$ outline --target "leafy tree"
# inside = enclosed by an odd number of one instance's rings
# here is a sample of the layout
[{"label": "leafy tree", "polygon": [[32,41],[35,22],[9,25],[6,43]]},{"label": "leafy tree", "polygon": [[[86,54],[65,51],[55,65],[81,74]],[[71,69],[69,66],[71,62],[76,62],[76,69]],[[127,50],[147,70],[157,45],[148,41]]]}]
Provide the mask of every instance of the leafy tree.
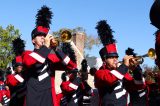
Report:
[{"label": "leafy tree", "polygon": [[15,29],[13,25],[9,25],[5,28],[7,29],[3,29],[2,25],[1,27],[0,25],[0,61],[1,59],[0,63],[0,67],[1,69],[5,69],[6,68],[8,63],[12,61],[14,57],[14,54],[12,52],[12,41],[16,38],[20,36],[19,31],[18,29]]},{"label": "leafy tree", "polygon": [[157,72],[160,71],[158,67],[159,66],[154,66],[153,69],[153,71]]},{"label": "leafy tree", "polygon": [[157,78],[158,78],[160,74],[160,70],[159,70],[158,66],[149,67],[149,66],[145,64],[141,67],[144,69],[144,74],[143,74],[145,78],[145,81],[149,83],[156,83],[157,82]]},{"label": "leafy tree", "polygon": [[95,38],[94,36],[90,35],[85,37],[85,41],[84,48],[90,50],[91,50],[94,45],[98,46],[100,43],[100,42],[99,38]]},{"label": "leafy tree", "polygon": [[82,27],[77,27],[73,29],[72,30],[73,33],[80,32],[85,32],[85,29]]}]

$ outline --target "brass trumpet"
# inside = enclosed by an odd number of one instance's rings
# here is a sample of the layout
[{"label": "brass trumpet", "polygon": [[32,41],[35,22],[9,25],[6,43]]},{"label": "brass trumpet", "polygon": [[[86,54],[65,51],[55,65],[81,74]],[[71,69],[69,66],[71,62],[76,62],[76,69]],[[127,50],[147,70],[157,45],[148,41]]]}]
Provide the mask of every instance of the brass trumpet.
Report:
[{"label": "brass trumpet", "polygon": [[62,42],[70,42],[72,38],[72,35],[70,31],[69,30],[65,30],[61,32],[60,37]]},{"label": "brass trumpet", "polygon": [[68,43],[66,42],[71,42],[72,36],[71,32],[68,30],[64,30],[60,33],[60,37],[55,37],[55,41],[57,41],[53,43],[52,41],[51,44],[51,45],[55,47],[58,46],[59,46],[60,42],[66,43],[64,42]]},{"label": "brass trumpet", "polygon": [[[137,63],[138,64],[142,64],[144,62],[144,58],[147,57],[152,58],[150,59],[155,59],[156,57],[155,49],[151,48],[150,48],[146,54],[139,56],[135,56],[134,59],[136,59]],[[122,61],[117,62],[120,63],[122,63]]]},{"label": "brass trumpet", "polygon": [[141,65],[143,62],[143,58],[148,57],[152,59],[155,59],[156,57],[155,49],[151,48],[150,48],[147,53],[148,54],[146,54],[139,56],[134,57],[138,59],[137,60]]}]

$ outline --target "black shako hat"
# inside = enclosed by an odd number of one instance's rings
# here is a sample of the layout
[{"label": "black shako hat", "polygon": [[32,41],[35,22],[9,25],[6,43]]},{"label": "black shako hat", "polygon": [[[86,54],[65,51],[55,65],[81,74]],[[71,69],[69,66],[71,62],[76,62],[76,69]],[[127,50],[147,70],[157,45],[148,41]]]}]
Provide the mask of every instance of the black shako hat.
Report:
[{"label": "black shako hat", "polygon": [[108,25],[106,20],[102,20],[98,22],[96,27],[98,35],[101,41],[101,42],[103,45],[104,46],[99,52],[100,55],[102,60],[106,59],[104,58],[113,57],[118,57],[118,55],[115,42],[116,42],[114,38],[113,38],[114,36],[112,34],[113,31],[112,30],[109,25]]},{"label": "black shako hat", "polygon": [[42,35],[46,36],[48,34],[50,27],[52,16],[53,13],[50,11],[50,7],[49,9],[48,7],[44,5],[44,7],[43,5],[39,11],[38,9],[38,12],[36,16],[36,26],[33,30],[31,34],[32,39],[33,39],[38,35]]}]

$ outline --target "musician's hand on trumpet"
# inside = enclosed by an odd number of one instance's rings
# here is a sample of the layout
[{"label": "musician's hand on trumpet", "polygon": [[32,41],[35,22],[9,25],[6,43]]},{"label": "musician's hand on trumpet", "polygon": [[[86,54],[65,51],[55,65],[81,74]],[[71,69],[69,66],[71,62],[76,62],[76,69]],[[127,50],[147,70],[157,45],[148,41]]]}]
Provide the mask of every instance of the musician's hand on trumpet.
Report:
[{"label": "musician's hand on trumpet", "polygon": [[59,44],[58,38],[57,38],[50,34],[47,34],[46,38],[45,36],[44,45],[48,48],[56,48]]},{"label": "musician's hand on trumpet", "polygon": [[130,59],[134,57],[133,56],[127,55],[125,55],[123,59],[123,64],[125,64],[128,68],[130,65]]},{"label": "musician's hand on trumpet", "polygon": [[140,65],[139,64],[138,58],[134,57],[131,55],[126,55],[123,59],[123,64],[125,64],[128,68],[132,70],[136,67],[138,66],[136,65]]},{"label": "musician's hand on trumpet", "polygon": [[140,64],[139,59],[139,58],[134,57],[130,59],[129,62],[130,66],[129,64],[129,69],[132,70],[133,70]]},{"label": "musician's hand on trumpet", "polygon": [[47,35],[44,39],[44,44],[48,49],[50,47],[52,39],[53,39],[54,42],[54,38],[51,34],[47,34]]},{"label": "musician's hand on trumpet", "polygon": [[59,44],[58,37],[53,37],[53,39],[51,39],[51,42],[50,47],[53,48],[57,48],[55,47],[59,46]]},{"label": "musician's hand on trumpet", "polygon": [[50,34],[47,34],[47,36],[45,38],[44,46],[45,45],[48,47],[54,48],[55,47],[60,46],[58,45],[62,42],[63,43],[67,43],[71,42],[71,40],[72,36],[70,31],[66,30],[62,31],[59,37],[56,37]]}]

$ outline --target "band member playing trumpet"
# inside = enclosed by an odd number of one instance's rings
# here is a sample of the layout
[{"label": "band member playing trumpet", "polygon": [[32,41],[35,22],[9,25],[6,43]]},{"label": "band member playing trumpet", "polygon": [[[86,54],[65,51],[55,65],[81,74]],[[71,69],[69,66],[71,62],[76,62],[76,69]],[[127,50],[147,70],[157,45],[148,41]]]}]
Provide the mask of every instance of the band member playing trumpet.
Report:
[{"label": "band member playing trumpet", "polygon": [[54,38],[52,35],[48,34],[49,28],[49,24],[51,23],[50,18],[51,20],[52,13],[48,7],[44,6],[38,11],[36,18],[37,17],[36,27],[32,32],[32,42],[34,46],[34,50],[32,51],[25,51],[22,56],[23,63],[27,71],[27,83],[26,106],[57,106],[57,102],[55,92],[54,77],[55,79],[55,70],[73,70],[76,68],[76,64],[70,60],[70,58],[64,54],[64,53],[59,50],[54,50],[50,48],[51,42],[54,43]]},{"label": "band member playing trumpet", "polygon": [[133,57],[134,58],[130,59],[130,65],[131,63],[129,70],[130,68],[129,72],[134,80],[134,82],[125,82],[125,87],[129,93],[130,95],[130,105],[133,106],[148,106],[148,87],[146,85],[145,80],[142,73],[142,69],[141,69],[140,65],[142,62],[143,61],[139,61],[139,57],[138,59],[135,52],[134,54],[134,49],[130,48],[129,47],[126,51],[126,55],[132,55]]},{"label": "band member playing trumpet", "polygon": [[[124,86],[124,81],[131,82],[131,84],[134,80],[130,74],[128,72],[129,68],[134,68],[132,64],[136,64],[136,62],[133,57],[134,56],[130,56],[126,55],[123,59],[123,64],[118,67],[117,68],[118,62],[118,54],[116,48],[115,39],[113,39],[112,31],[110,27],[106,22],[105,20],[101,20],[103,21],[99,21],[97,26],[96,27],[98,30],[98,34],[104,47],[101,49],[99,53],[103,62],[103,64],[101,68],[95,73],[95,85],[98,89],[100,98],[100,102],[99,105],[104,106],[125,106],[129,104],[128,97],[128,93],[125,87]],[[133,59],[132,61],[130,60]],[[143,87],[143,84],[142,85]]]}]

